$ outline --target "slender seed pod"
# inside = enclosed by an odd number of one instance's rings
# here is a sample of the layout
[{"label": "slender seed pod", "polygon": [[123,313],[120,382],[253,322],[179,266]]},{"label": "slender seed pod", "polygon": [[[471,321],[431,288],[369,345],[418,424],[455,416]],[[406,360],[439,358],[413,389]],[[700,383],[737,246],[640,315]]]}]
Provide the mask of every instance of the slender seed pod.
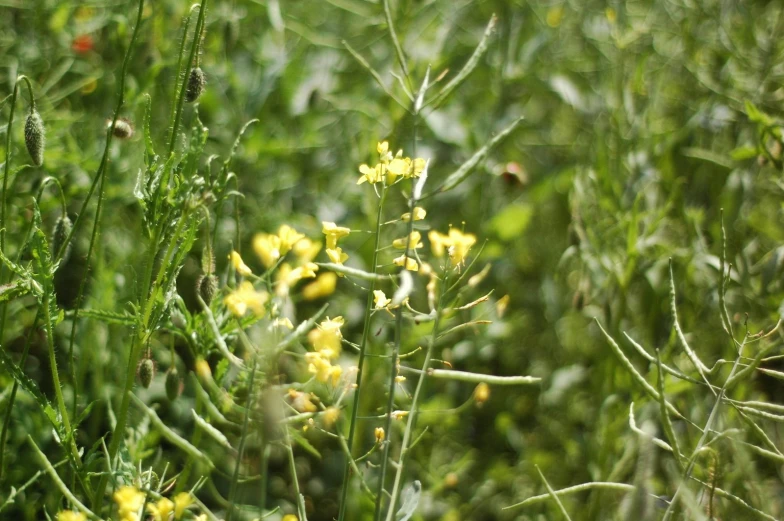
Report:
[{"label": "slender seed pod", "polygon": [[[68,237],[73,227],[73,224],[70,218],[65,214],[58,218],[53,228],[51,241],[52,245],[52,254],[53,256],[57,255]],[[72,249],[72,244],[68,243],[62,255],[61,262],[63,264],[67,263]]]},{"label": "slender seed pod", "polygon": [[188,80],[185,96],[185,100],[190,103],[195,102],[204,91],[206,83],[206,75],[200,67],[196,67],[191,70]]},{"label": "slender seed pod", "polygon": [[165,383],[165,388],[167,397],[170,401],[174,401],[180,394],[181,390],[179,376],[176,367],[173,366],[167,371]]},{"label": "slender seed pod", "polygon": [[41,166],[43,162],[45,143],[45,130],[42,118],[37,110],[33,109],[26,119],[24,134],[26,147],[35,166]]},{"label": "slender seed pod", "polygon": [[216,276],[211,274],[203,275],[197,280],[197,291],[206,304],[210,305],[217,291],[218,283]]},{"label": "slender seed pod", "polygon": [[141,383],[144,388],[149,388],[151,384],[153,378],[155,374],[155,365],[153,361],[149,358],[144,358],[140,363],[138,369],[138,375]]}]

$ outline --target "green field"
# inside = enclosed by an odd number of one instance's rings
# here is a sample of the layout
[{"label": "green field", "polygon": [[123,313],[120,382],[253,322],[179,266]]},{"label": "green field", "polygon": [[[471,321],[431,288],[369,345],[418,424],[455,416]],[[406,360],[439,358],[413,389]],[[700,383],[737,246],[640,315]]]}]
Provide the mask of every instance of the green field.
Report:
[{"label": "green field", "polygon": [[0,422],[0,519],[20,521],[270,521],[657,520],[727,521],[784,519],[784,327],[784,58],[784,5],[762,1],[274,0],[87,0],[0,0]]}]

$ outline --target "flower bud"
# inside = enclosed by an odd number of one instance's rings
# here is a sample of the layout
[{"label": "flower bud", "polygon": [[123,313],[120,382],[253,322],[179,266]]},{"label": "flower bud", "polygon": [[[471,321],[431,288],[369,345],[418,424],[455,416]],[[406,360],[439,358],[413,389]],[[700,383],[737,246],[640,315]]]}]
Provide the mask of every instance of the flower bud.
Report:
[{"label": "flower bud", "polygon": [[179,395],[181,391],[180,382],[179,376],[176,367],[173,366],[167,371],[165,383],[165,388],[167,397],[170,401],[174,401]]},{"label": "flower bud", "polygon": [[204,72],[199,66],[191,70],[188,80],[185,95],[185,100],[190,103],[195,102],[203,92],[206,84],[206,78]]},{"label": "flower bud", "polygon": [[481,381],[476,387],[474,391],[474,399],[477,406],[480,407],[489,399],[490,395],[490,389],[487,383]]},{"label": "flower bud", "polygon": [[218,283],[216,276],[211,274],[209,275],[202,275],[197,281],[197,289],[199,294],[206,304],[210,305],[217,291]]},{"label": "flower bud", "polygon": [[27,149],[34,165],[40,167],[43,163],[43,157],[45,145],[45,128],[41,117],[37,110],[33,110],[26,119],[24,136]]},{"label": "flower bud", "polygon": [[[56,257],[68,237],[73,227],[72,221],[70,219],[67,215],[63,215],[58,218],[53,229],[51,242],[52,244],[52,249],[51,254]],[[64,265],[67,261],[71,252],[71,243],[69,243],[63,252],[61,260]]]},{"label": "flower bud", "polygon": [[148,358],[144,358],[140,363],[138,369],[138,375],[141,383],[144,388],[149,388],[151,384],[153,378],[155,374],[155,365],[153,361]]},{"label": "flower bud", "polygon": [[[113,131],[113,135],[119,139],[129,139],[133,136],[134,132],[134,127],[128,119],[124,118],[119,118],[115,123]],[[111,121],[109,121],[107,125],[111,126]]]},{"label": "flower bud", "polygon": [[384,428],[380,427],[376,427],[374,432],[376,443],[380,443],[384,441],[385,437],[385,432]]}]

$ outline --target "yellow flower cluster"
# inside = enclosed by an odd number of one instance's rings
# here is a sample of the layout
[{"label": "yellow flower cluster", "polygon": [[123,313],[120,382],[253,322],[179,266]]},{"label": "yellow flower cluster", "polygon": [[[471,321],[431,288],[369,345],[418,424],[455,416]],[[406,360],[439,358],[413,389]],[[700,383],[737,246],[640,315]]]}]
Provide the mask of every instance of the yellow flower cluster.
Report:
[{"label": "yellow flower cluster", "polygon": [[476,237],[472,234],[466,234],[454,228],[450,228],[448,234],[444,235],[434,230],[429,232],[428,236],[430,240],[433,254],[437,256],[443,256],[445,250],[448,253],[452,266],[458,267],[463,265],[469,250],[476,242]]},{"label": "yellow flower cluster", "polygon": [[261,233],[255,235],[252,244],[254,251],[266,267],[269,268],[283,256],[293,249],[305,236],[284,223],[279,229],[277,235]]},{"label": "yellow flower cluster", "polygon": [[343,337],[340,329],[344,323],[343,317],[335,317],[321,322],[317,327],[309,332],[308,339],[315,351],[306,353],[305,358],[308,363],[308,371],[315,376],[317,380],[325,383],[331,380],[334,386],[342,375],[342,368],[338,365],[332,365],[332,361],[338,358],[341,352],[341,344]]},{"label": "yellow flower cluster", "polygon": [[347,236],[351,231],[349,228],[337,226],[334,222],[322,222],[322,231],[326,238],[326,253],[332,263],[341,265],[348,259],[348,255],[343,252],[341,248],[337,246],[338,239]]},{"label": "yellow flower cluster", "polygon": [[183,492],[178,494],[174,497],[174,501],[164,497],[155,503],[147,503],[147,512],[152,516],[153,521],[169,521],[171,516],[176,520],[181,519],[185,511],[193,502],[193,498],[189,492]]},{"label": "yellow flower cluster", "polygon": [[331,295],[335,291],[337,283],[337,275],[333,272],[327,272],[319,274],[316,280],[305,286],[302,290],[302,295],[305,300],[314,300]]},{"label": "yellow flower cluster", "polygon": [[290,288],[304,278],[315,278],[319,268],[314,262],[308,262],[303,265],[293,269],[290,264],[286,263],[282,264],[277,272],[276,281],[276,295],[283,297],[288,295]]},{"label": "yellow flower cluster", "polygon": [[140,521],[139,512],[143,506],[145,501],[145,494],[141,492],[132,486],[122,486],[114,493],[113,497],[118,506],[118,514],[120,521]]},{"label": "yellow flower cluster", "polygon": [[86,521],[86,516],[84,513],[70,510],[59,511],[56,517],[57,521]]},{"label": "yellow flower cluster", "polygon": [[238,317],[244,316],[249,309],[258,317],[263,317],[265,313],[265,306],[270,296],[265,291],[257,291],[251,282],[247,281],[243,281],[239,286],[224,298],[224,304],[229,310],[233,314]]},{"label": "yellow flower cluster", "polygon": [[393,184],[398,177],[407,178],[418,178],[424,170],[426,163],[424,159],[420,158],[412,159],[408,157],[403,157],[403,153],[402,148],[393,156],[389,149],[389,145],[387,141],[377,143],[377,151],[379,155],[379,163],[372,167],[366,164],[360,165],[359,172],[363,175],[358,179],[357,184],[361,184],[365,182],[372,184],[386,180],[387,185]]}]

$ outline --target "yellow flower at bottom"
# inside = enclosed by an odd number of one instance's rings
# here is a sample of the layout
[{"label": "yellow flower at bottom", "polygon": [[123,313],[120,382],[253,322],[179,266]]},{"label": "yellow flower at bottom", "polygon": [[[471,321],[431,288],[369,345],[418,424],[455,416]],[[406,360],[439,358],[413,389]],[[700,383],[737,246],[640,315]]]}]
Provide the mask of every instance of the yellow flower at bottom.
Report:
[{"label": "yellow flower at bottom", "polygon": [[402,267],[405,260],[405,269],[411,271],[418,271],[419,266],[416,260],[410,257],[406,257],[403,255],[393,260],[394,264]]},{"label": "yellow flower at bottom", "polygon": [[314,282],[312,282],[302,289],[302,295],[305,300],[314,300],[331,295],[335,291],[338,277],[334,272],[327,272],[319,275]]},{"label": "yellow flower at bottom", "polygon": [[240,275],[244,277],[252,275],[251,269],[246,265],[238,252],[232,251],[229,256],[229,258],[236,272]]},{"label": "yellow flower at bottom", "polygon": [[244,316],[249,308],[256,316],[260,317],[265,314],[265,306],[270,296],[265,292],[256,291],[251,282],[247,281],[243,281],[238,288],[233,291],[224,298],[224,303],[231,313],[239,317]]},{"label": "yellow flower at bottom", "polygon": [[138,512],[144,504],[145,500],[145,494],[139,491],[134,486],[123,486],[114,493],[113,498],[118,506],[118,515],[122,521],[138,521]]},{"label": "yellow flower at bottom", "polygon": [[298,521],[298,519],[296,515],[288,514],[289,515],[285,515],[282,519],[282,521]]},{"label": "yellow flower at bottom", "polygon": [[86,516],[84,513],[70,510],[65,510],[59,512],[56,517],[57,521],[86,521]]},{"label": "yellow flower at bottom", "polygon": [[149,503],[147,506],[147,510],[153,517],[154,521],[169,521],[170,515],[174,512],[175,504],[169,499],[164,497],[155,503]]},{"label": "yellow flower at bottom", "polygon": [[181,492],[175,496],[174,501],[174,516],[175,520],[179,520],[182,516],[184,512],[193,502],[193,497],[190,493],[186,492]]}]

